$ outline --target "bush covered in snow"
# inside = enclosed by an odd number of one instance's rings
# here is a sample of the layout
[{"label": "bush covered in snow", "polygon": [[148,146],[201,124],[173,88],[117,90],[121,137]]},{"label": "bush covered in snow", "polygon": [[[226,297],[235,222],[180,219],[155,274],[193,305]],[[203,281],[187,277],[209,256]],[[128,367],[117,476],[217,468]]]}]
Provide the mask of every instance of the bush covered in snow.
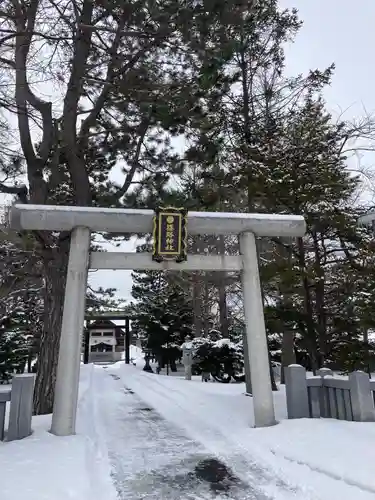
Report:
[{"label": "bush covered in snow", "polygon": [[193,372],[197,374],[204,372],[211,373],[215,379],[224,382],[229,382],[232,377],[238,380],[243,380],[244,374],[243,347],[241,343],[236,344],[227,339],[222,339],[214,341],[207,338],[196,338],[191,341],[191,346],[194,350],[193,367]]}]

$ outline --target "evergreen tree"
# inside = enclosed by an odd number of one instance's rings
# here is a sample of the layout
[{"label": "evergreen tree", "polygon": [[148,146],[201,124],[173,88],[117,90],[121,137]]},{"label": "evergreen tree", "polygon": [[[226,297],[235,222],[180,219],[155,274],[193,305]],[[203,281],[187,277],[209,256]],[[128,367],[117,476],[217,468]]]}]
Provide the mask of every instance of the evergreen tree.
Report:
[{"label": "evergreen tree", "polygon": [[39,261],[36,255],[34,240],[26,235],[20,235],[13,232],[4,227],[0,227],[0,354],[1,376],[4,380],[9,379],[14,371],[23,371],[27,364],[28,369],[30,372],[32,361],[35,357],[40,335],[43,316],[42,297],[42,291],[43,287],[40,275]]},{"label": "evergreen tree", "polygon": [[28,351],[25,337],[19,331],[15,330],[10,331],[8,328],[7,332],[0,328],[0,384],[5,383],[9,383],[14,373],[23,373],[28,357]]},{"label": "evergreen tree", "polygon": [[[361,209],[353,204],[360,181],[346,170],[344,151],[350,132],[346,123],[334,123],[325,109],[325,104],[321,98],[310,95],[292,112],[279,133],[280,149],[279,168],[275,168],[267,187],[268,196],[264,205],[270,210],[304,215],[307,223],[307,234],[295,243],[278,240],[275,250],[277,255],[264,271],[269,278],[267,291],[273,298],[273,304],[269,309],[272,317],[284,318],[284,335],[291,335],[301,350],[308,353],[313,370],[326,363],[338,361],[336,339],[340,338],[347,345],[357,345],[357,340],[361,334],[361,312],[359,307],[355,307],[357,286],[356,281],[364,270],[363,259],[368,252],[368,230],[359,228],[357,222]],[[288,343],[289,349],[293,349],[293,341]],[[294,353],[290,352],[287,358],[292,359]]]},{"label": "evergreen tree", "polygon": [[[2,226],[0,234],[0,363],[1,376],[4,380],[8,380],[14,371],[23,371],[27,365],[28,371],[35,370],[38,365],[43,331],[44,313],[44,303],[43,284],[41,276],[41,264],[34,238],[26,234],[18,234]],[[111,289],[105,290],[101,288],[95,290],[88,288],[86,306],[89,311],[116,310],[123,308],[123,301],[114,298],[115,290]]]},{"label": "evergreen tree", "polygon": [[[324,85],[330,82],[333,66],[324,71],[312,70],[308,76],[288,79],[283,76],[284,66],[283,42],[293,39],[300,25],[296,12],[280,11],[275,0],[259,2],[253,13],[245,12],[246,22],[231,25],[233,57],[221,62],[220,71],[233,77],[225,95],[212,91],[206,97],[210,121],[190,134],[191,146],[186,155],[192,169],[186,171],[184,184],[200,209],[252,211],[303,214],[308,222],[308,235],[294,243],[274,239],[262,242],[259,247],[268,332],[279,334],[285,364],[294,362],[295,356],[308,355],[313,370],[332,359],[331,346],[338,331],[329,326],[337,320],[340,303],[333,307],[335,272],[345,268],[345,283],[352,283],[345,302],[349,302],[346,324],[341,326],[341,333],[355,339],[360,335],[361,317],[366,311],[359,306],[364,300],[353,297],[364,249],[369,243],[356,223],[360,211],[353,204],[359,184],[346,170],[345,144],[362,133],[362,127],[351,128],[347,123],[333,123],[319,94]],[[353,326],[354,311],[358,313]]]},{"label": "evergreen tree", "polygon": [[[179,348],[184,341],[186,336],[191,334],[193,317],[191,300],[185,290],[166,273],[161,271],[136,271],[132,273],[133,280],[132,295],[136,302],[132,304],[132,313],[134,318],[132,324],[133,331],[142,341],[143,346],[151,351],[158,359],[161,366],[169,362],[175,371],[175,361],[181,354]],[[139,247],[138,252],[148,247]]]}]

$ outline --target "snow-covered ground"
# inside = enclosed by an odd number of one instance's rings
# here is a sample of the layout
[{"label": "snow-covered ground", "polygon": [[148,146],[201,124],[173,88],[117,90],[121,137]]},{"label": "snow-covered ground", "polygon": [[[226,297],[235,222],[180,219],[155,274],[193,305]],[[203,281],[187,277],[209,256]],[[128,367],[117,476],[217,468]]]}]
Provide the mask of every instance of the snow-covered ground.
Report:
[{"label": "snow-covered ground", "polygon": [[375,449],[372,443],[375,437],[375,424],[309,419],[286,421],[285,395],[282,390],[275,394],[276,416],[281,423],[273,428],[263,429],[252,429],[252,400],[244,395],[244,386],[240,384],[225,385],[216,383],[208,384],[201,383],[198,377],[189,383],[181,378],[152,375],[126,367],[121,367],[119,371],[125,382],[142,398],[156,408],[158,412],[170,421],[180,426],[191,436],[245,477],[247,464],[237,465],[233,457],[236,452],[250,463],[255,462],[264,472],[263,490],[276,494],[275,498],[281,498],[277,483],[284,482],[296,491],[290,498],[320,499],[360,499],[375,498],[375,477],[374,473]]},{"label": "snow-covered ground", "polygon": [[[0,500],[20,500],[26,498],[30,500],[84,500],[104,498],[101,494],[97,497],[97,492],[101,490],[108,495],[108,500],[116,500],[115,490],[113,488],[113,497],[109,496],[112,486],[111,480],[107,479],[110,471],[105,469],[105,461],[101,456],[98,461],[92,450],[93,446],[84,429],[90,425],[91,420],[87,410],[90,399],[89,395],[92,391],[92,381],[93,365],[88,365],[81,368],[78,423],[83,432],[75,436],[64,438],[53,436],[48,432],[51,422],[51,416],[39,416],[33,418],[33,435],[26,439],[7,443],[0,443]],[[96,472],[100,465],[100,473]],[[103,487],[102,482],[106,483]]]},{"label": "snow-covered ground", "polygon": [[[198,376],[187,382],[180,376],[170,377],[142,372],[142,362],[135,367],[118,363],[104,368],[91,365],[82,367],[77,429],[77,437],[58,438],[47,433],[50,417],[36,417],[33,422],[34,434],[23,441],[0,444],[0,500],[16,500],[26,497],[30,500],[136,500],[141,499],[166,500],[247,499],[266,500],[375,500],[375,446],[375,424],[306,419],[290,421],[286,420],[285,396],[282,390],[275,394],[275,406],[279,425],[265,429],[252,429],[252,399],[244,395],[244,384],[201,383]],[[225,494],[215,489],[212,482],[199,482],[199,464],[215,459],[229,467],[235,481]]]}]

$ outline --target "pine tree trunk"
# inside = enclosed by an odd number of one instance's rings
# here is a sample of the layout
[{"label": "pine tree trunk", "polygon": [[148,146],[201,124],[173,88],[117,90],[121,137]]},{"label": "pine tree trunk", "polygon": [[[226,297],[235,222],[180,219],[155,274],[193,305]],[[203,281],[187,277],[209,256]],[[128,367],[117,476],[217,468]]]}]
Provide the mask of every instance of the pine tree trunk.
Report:
[{"label": "pine tree trunk", "polygon": [[174,359],[171,359],[169,365],[170,363],[171,372],[177,372],[176,359],[172,358]]},{"label": "pine tree trunk", "polygon": [[223,338],[228,338],[229,336],[228,320],[227,297],[225,283],[225,272],[222,276],[223,278],[218,285],[219,307],[220,323],[221,333]]},{"label": "pine tree trunk", "polygon": [[[194,337],[201,337],[203,329],[203,309],[202,294],[201,285],[202,287],[201,278],[202,278],[201,273],[195,271],[192,275],[192,288],[193,310],[193,319]],[[192,245],[191,249],[192,253],[200,254],[200,236],[194,236],[192,240]]]},{"label": "pine tree trunk", "polygon": [[298,238],[299,261],[299,265],[302,277],[302,283],[304,294],[304,303],[306,318],[306,325],[307,335],[306,344],[308,347],[309,354],[311,361],[312,369],[314,376],[320,367],[319,364],[316,334],[312,300],[310,290],[310,284],[306,272],[306,263],[304,242],[302,238]]},{"label": "pine tree trunk", "polygon": [[194,337],[201,337],[203,329],[202,318],[202,300],[200,276],[198,273],[194,273],[192,280],[193,280],[193,304],[194,326]]},{"label": "pine tree trunk", "polygon": [[319,241],[316,232],[312,232],[313,237],[315,260],[314,266],[315,272],[315,299],[317,318],[317,325],[319,345],[319,362],[320,366],[324,366],[326,360],[328,348],[327,326],[326,322],[325,299],[325,286],[324,271],[320,263],[320,254]]},{"label": "pine tree trunk", "polygon": [[369,341],[368,329],[365,327],[363,330],[363,342],[367,344]]},{"label": "pine tree trunk", "polygon": [[[290,365],[296,363],[296,355],[294,343],[295,339],[295,332],[289,328],[287,322],[284,326],[284,332],[282,338],[281,357],[281,361],[280,384],[285,384],[285,368]],[[284,307],[288,310],[293,310],[293,302],[291,299],[291,291],[287,286],[283,287],[282,281],[280,281],[279,288],[279,293],[281,297],[284,297]],[[291,247],[286,247],[280,246],[279,252],[283,260],[287,260],[288,268],[293,268],[293,260]],[[291,240],[290,238],[284,238],[285,242],[290,244]]]},{"label": "pine tree trunk", "polygon": [[371,357],[369,343],[369,334],[368,329],[364,326],[363,333],[363,342],[365,347],[366,357],[366,370],[368,374],[370,379],[372,378],[371,373],[371,367],[372,369],[370,362]]},{"label": "pine tree trunk", "polygon": [[204,333],[206,336],[209,334],[211,327],[210,319],[211,315],[210,307],[209,286],[208,280],[207,273],[204,273],[204,283],[203,292],[204,290],[203,297],[203,312],[204,310],[203,319],[203,325]]},{"label": "pine tree trunk", "polygon": [[37,374],[34,395],[34,410],[35,414],[46,414],[51,413],[53,409],[54,393],[56,378],[61,328],[67,265],[68,253],[66,248],[62,248],[58,251],[48,252],[44,257],[44,277],[45,281],[44,294],[44,322],[43,329],[40,341],[40,346],[37,363]]},{"label": "pine tree trunk", "polygon": [[[217,275],[218,303],[219,307],[220,323],[221,333],[223,338],[229,338],[228,310],[227,305],[226,280],[227,272],[218,272]],[[225,253],[225,241],[224,236],[220,236],[218,240],[218,246],[219,254],[224,255]]]},{"label": "pine tree trunk", "polygon": [[283,335],[282,340],[281,364],[280,384],[285,384],[285,376],[284,369],[291,364],[296,364],[296,358],[294,346],[294,331],[286,330]]}]

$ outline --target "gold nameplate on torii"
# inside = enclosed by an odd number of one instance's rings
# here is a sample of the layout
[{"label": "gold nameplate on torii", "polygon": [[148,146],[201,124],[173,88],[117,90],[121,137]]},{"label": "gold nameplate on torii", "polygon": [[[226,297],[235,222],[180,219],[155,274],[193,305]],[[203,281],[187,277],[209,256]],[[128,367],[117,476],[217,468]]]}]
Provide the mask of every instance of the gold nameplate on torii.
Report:
[{"label": "gold nameplate on torii", "polygon": [[177,262],[187,261],[187,255],[186,251],[187,241],[187,211],[185,208],[165,207],[160,207],[155,210],[153,236],[153,260],[160,262],[164,260],[174,260]]}]

